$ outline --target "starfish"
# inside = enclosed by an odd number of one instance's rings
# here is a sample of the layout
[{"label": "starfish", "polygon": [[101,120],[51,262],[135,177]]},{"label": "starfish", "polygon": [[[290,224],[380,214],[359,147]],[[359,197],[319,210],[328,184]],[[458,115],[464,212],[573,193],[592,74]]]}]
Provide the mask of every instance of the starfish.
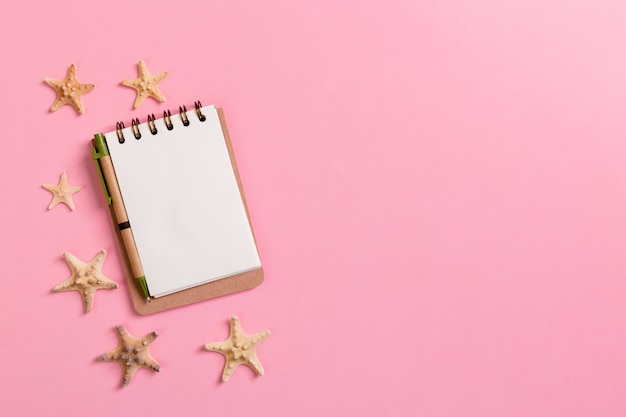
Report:
[{"label": "starfish", "polygon": [[64,257],[72,273],[71,277],[54,287],[53,291],[57,292],[74,290],[79,292],[82,296],[85,312],[88,313],[92,310],[95,292],[100,289],[113,289],[118,288],[118,284],[103,275],[101,270],[106,254],[106,250],[102,250],[88,263],[83,263],[70,253],[64,253]]},{"label": "starfish", "polygon": [[116,328],[119,339],[119,344],[117,348],[100,356],[99,361],[116,361],[122,366],[123,372],[122,387],[128,386],[135,372],[140,368],[147,368],[157,372],[161,372],[161,367],[152,357],[149,352],[150,344],[155,340],[158,335],[156,331],[148,334],[140,338],[136,338],[129,334],[127,330],[121,325],[117,325]]},{"label": "starfish", "polygon": [[270,331],[268,330],[251,335],[245,334],[242,329],[239,320],[237,316],[232,316],[231,320],[230,333],[229,338],[222,342],[214,342],[205,344],[205,349],[220,353],[225,356],[226,361],[222,377],[222,381],[227,381],[239,365],[247,365],[259,375],[264,375],[264,370],[256,355],[256,346],[270,335]]},{"label": "starfish", "polygon": [[144,62],[140,60],[138,66],[139,75],[137,79],[131,80],[126,80],[122,81],[123,85],[134,88],[137,92],[137,96],[134,104],[134,108],[138,108],[147,97],[152,97],[161,102],[165,102],[165,98],[158,88],[158,83],[162,81],[168,74],[167,71],[161,73],[157,75],[150,74],[147,69]]},{"label": "starfish", "polygon": [[47,184],[43,184],[42,187],[53,193],[53,198],[51,202],[48,207],[48,211],[54,207],[59,203],[64,203],[72,210],[76,209],[75,208],[72,198],[72,195],[81,190],[83,186],[77,186],[73,187],[68,184],[67,180],[67,176],[65,172],[63,172],[60,177],[60,181],[57,185]]},{"label": "starfish", "polygon": [[84,110],[82,103],[82,95],[93,90],[96,86],[93,84],[83,84],[79,83],[76,77],[76,68],[74,64],[71,64],[67,72],[66,77],[62,80],[58,80],[50,78],[45,78],[45,81],[56,91],[57,95],[55,102],[51,106],[50,111],[55,111],[65,104],[70,104],[79,114],[83,114]]}]

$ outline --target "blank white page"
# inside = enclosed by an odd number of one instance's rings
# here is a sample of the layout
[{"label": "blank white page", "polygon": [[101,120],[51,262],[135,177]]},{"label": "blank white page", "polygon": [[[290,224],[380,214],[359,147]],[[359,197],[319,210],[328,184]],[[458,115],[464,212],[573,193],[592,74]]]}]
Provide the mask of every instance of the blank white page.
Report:
[{"label": "blank white page", "polygon": [[158,119],[154,122],[159,133],[152,135],[146,122],[138,126],[142,139],[136,140],[130,127],[123,129],[125,143],[119,143],[116,132],[108,132],[105,136],[151,296],[157,297],[261,267],[260,260],[229,156],[217,112],[213,105],[201,108],[207,120],[201,123],[194,110],[188,111],[189,126],[184,126],[179,115],[172,115],[173,130],[168,130],[163,119]]}]

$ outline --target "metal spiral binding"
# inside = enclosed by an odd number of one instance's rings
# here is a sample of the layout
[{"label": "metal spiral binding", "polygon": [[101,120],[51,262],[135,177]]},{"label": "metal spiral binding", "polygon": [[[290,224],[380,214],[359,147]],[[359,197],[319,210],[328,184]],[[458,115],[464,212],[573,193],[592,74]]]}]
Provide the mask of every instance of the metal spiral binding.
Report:
[{"label": "metal spiral binding", "polygon": [[202,122],[206,121],[206,116],[201,112],[202,105],[200,101],[195,101],[194,105],[195,107],[195,109],[198,119]]},{"label": "metal spiral binding", "polygon": [[154,114],[150,114],[152,115],[148,115],[148,126],[152,135],[156,135],[158,132],[158,131],[155,124],[155,118]]},{"label": "metal spiral binding", "polygon": [[[142,138],[142,135],[140,129],[140,121],[137,117],[131,120],[131,129],[134,137],[138,140]],[[147,125],[152,135],[158,134],[155,115],[152,113],[147,116]],[[171,119],[172,115],[170,109],[163,111],[163,122],[168,130],[173,130],[174,126]],[[184,126],[189,126],[191,123],[187,114],[187,109],[185,105],[179,107],[179,116]],[[119,143],[124,143],[125,141],[124,132],[125,126],[123,122],[116,122],[116,132]],[[199,120],[203,122],[207,120],[206,116],[202,112],[202,105],[200,101],[195,101],[194,104],[196,114]]]},{"label": "metal spiral binding", "polygon": [[170,130],[174,129],[173,128],[173,125],[171,121],[171,113],[169,109],[163,112],[163,119],[167,129]]},{"label": "metal spiral binding", "polygon": [[137,140],[141,139],[141,133],[139,129],[139,126],[140,122],[138,118],[134,118],[131,123],[131,127],[133,134]]},{"label": "metal spiral binding", "polygon": [[190,122],[187,116],[187,110],[185,105],[179,107],[179,115],[184,126],[189,126]]},{"label": "metal spiral binding", "polygon": [[125,127],[123,122],[117,122],[116,125],[116,132],[118,139],[119,143],[122,144],[125,142],[125,139],[122,131]]}]

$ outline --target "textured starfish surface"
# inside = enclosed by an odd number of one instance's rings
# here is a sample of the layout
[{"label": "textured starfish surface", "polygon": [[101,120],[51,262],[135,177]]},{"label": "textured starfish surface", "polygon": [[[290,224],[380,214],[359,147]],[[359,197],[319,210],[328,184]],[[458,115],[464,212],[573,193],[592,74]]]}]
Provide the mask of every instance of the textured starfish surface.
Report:
[{"label": "textured starfish surface", "polygon": [[134,88],[137,92],[134,108],[138,108],[147,97],[152,97],[160,102],[164,102],[165,98],[158,88],[158,84],[168,75],[167,71],[154,75],[150,74],[147,69],[144,62],[140,60],[138,66],[139,75],[137,79],[131,80],[126,80],[122,81],[123,85]]},{"label": "textured starfish surface", "polygon": [[72,210],[76,209],[72,199],[72,195],[81,190],[83,186],[70,186],[67,181],[67,176],[65,172],[63,172],[60,177],[59,183],[55,185],[49,184],[43,184],[42,187],[53,193],[53,198],[51,202],[48,207],[48,211],[54,207],[59,203],[64,203]]},{"label": "textured starfish surface", "polygon": [[45,81],[56,91],[57,95],[56,99],[52,105],[49,111],[55,111],[65,104],[70,104],[79,114],[83,114],[84,110],[82,102],[82,95],[95,89],[95,84],[81,84],[76,77],[76,68],[74,64],[71,64],[67,72],[66,77],[62,80],[58,80],[50,78],[45,78]]},{"label": "textured starfish surface", "polygon": [[259,375],[264,375],[264,369],[256,355],[256,348],[260,342],[267,338],[270,334],[269,330],[264,331],[251,335],[245,334],[242,329],[237,315],[231,318],[230,333],[229,338],[222,342],[214,342],[205,344],[205,349],[220,353],[225,356],[226,360],[225,367],[222,376],[222,381],[227,381],[239,365],[246,365],[253,369]]},{"label": "textured starfish surface", "polygon": [[57,292],[64,291],[78,291],[82,297],[85,312],[88,313],[92,310],[95,292],[100,289],[113,289],[118,288],[118,284],[103,275],[101,269],[106,255],[106,251],[102,250],[88,263],[84,263],[68,252],[63,255],[72,273],[71,277],[54,287],[53,290]]},{"label": "textured starfish surface", "polygon": [[155,331],[140,338],[136,338],[129,334],[127,330],[121,325],[117,325],[116,328],[119,339],[119,344],[117,348],[100,356],[98,360],[105,361],[116,361],[122,366],[123,372],[122,387],[128,386],[138,368],[147,368],[157,372],[161,372],[161,367],[152,357],[149,350],[151,344],[159,334]]}]

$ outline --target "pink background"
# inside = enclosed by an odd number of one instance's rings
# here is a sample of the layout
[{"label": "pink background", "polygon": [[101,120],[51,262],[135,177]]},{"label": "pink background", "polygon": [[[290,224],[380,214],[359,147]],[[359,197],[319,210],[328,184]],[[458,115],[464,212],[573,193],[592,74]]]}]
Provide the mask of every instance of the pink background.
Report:
[{"label": "pink background", "polygon": [[[64,0],[56,2],[15,2],[0,18],[2,76],[0,173],[2,233],[0,244],[0,352],[2,364],[0,415],[11,416],[213,415],[304,416],[625,416],[626,407],[626,4],[622,1],[347,1],[151,2],[106,1],[96,5]],[[94,132],[112,130],[115,123],[199,101],[225,108],[266,276],[265,284],[255,290],[151,316],[136,316],[131,307],[121,261],[88,144]],[[273,333],[257,350],[267,374],[259,378],[242,366],[226,384],[219,381],[224,358],[201,349],[206,342],[226,339],[230,315],[238,314],[247,333],[270,329]],[[121,390],[119,365],[95,362],[98,355],[116,347],[115,324],[122,323],[136,336],[159,331],[151,352],[164,368],[160,374],[140,369],[129,387]],[[68,251],[87,262],[102,248],[109,252],[102,271],[121,288],[96,294],[94,311],[84,315],[78,293],[51,293],[52,287],[70,276],[61,254]],[[69,105],[49,113],[55,94],[43,78],[63,78],[70,63],[77,64],[79,81],[97,85],[84,99],[85,114],[79,117]],[[133,111],[135,92],[119,81],[134,78],[140,58],[152,73],[170,71],[160,87],[168,102],[148,101]],[[85,187],[75,196],[76,212],[62,206],[46,211],[51,195],[40,184],[55,183],[65,170],[70,184]]]}]

